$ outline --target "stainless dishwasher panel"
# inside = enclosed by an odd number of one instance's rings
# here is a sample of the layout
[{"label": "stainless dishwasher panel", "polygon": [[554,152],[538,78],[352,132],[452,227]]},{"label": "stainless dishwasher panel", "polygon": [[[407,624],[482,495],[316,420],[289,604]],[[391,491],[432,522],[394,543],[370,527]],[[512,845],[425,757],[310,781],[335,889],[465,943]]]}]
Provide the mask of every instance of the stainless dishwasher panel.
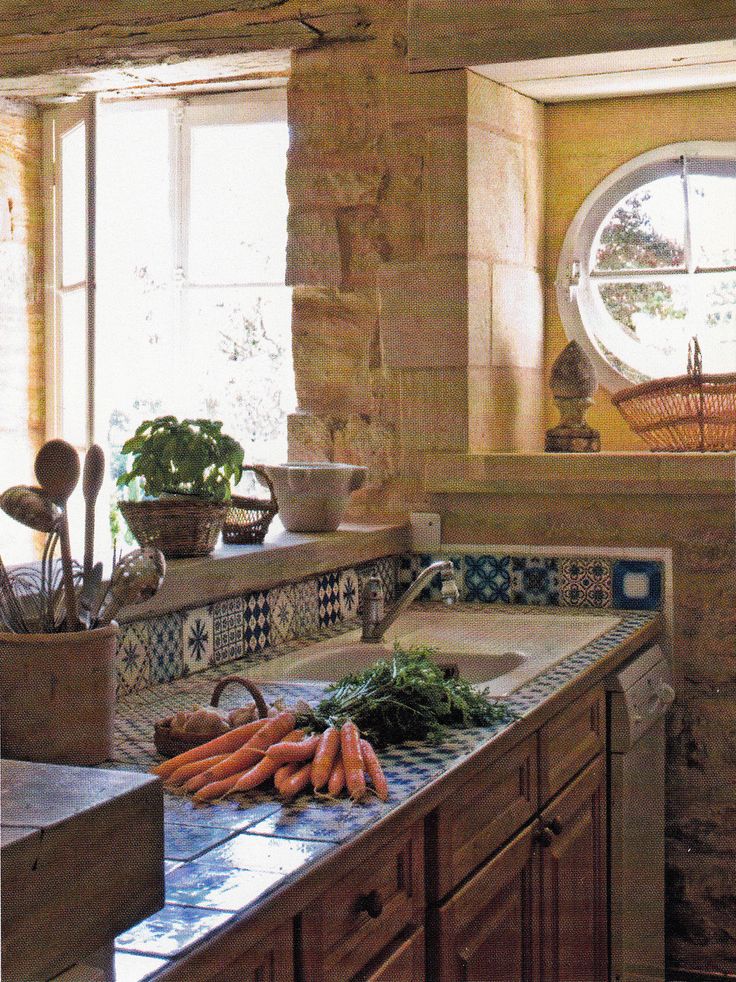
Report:
[{"label": "stainless dishwasher panel", "polygon": [[664,934],[665,714],[674,697],[669,668],[659,646],[653,646],[634,658],[607,680],[609,719],[609,809],[610,975],[612,982],[652,982],[664,979]]}]

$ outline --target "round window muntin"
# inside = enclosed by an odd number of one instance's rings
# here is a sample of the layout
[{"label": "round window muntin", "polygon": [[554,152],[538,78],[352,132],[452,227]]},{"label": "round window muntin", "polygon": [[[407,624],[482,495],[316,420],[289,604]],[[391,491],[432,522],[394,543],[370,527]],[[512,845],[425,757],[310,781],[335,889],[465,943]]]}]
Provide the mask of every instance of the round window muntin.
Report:
[{"label": "round window muntin", "polygon": [[[565,332],[570,340],[577,340],[591,357],[601,383],[611,391],[618,391],[648,376],[634,365],[629,365],[631,375],[625,375],[610,363],[601,351],[584,323],[606,324],[601,319],[603,306],[599,291],[594,287],[590,275],[593,247],[603,222],[612,210],[629,195],[653,180],[681,174],[682,158],[686,158],[691,173],[701,175],[736,176],[736,142],[698,141],[666,145],[632,159],[610,174],[586,199],[568,229],[560,255],[556,283],[558,308]],[[625,331],[619,328],[617,343],[625,345]],[[683,359],[682,375],[686,369]]]}]

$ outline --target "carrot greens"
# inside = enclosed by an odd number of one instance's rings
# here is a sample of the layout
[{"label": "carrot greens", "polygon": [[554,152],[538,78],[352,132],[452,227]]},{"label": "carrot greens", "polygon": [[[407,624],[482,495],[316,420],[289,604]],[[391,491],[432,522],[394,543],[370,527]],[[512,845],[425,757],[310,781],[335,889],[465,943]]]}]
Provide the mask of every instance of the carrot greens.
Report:
[{"label": "carrot greens", "polygon": [[502,703],[489,701],[485,690],[477,691],[467,681],[457,678],[446,678],[444,669],[434,660],[439,653],[430,648],[418,647],[404,649],[397,645],[391,658],[379,660],[362,672],[346,676],[326,690],[325,696],[313,712],[311,724],[315,729],[323,730],[329,725],[339,726],[348,719],[352,720],[366,739],[378,747],[410,740],[441,739],[447,727],[485,726],[510,719],[512,715]]}]

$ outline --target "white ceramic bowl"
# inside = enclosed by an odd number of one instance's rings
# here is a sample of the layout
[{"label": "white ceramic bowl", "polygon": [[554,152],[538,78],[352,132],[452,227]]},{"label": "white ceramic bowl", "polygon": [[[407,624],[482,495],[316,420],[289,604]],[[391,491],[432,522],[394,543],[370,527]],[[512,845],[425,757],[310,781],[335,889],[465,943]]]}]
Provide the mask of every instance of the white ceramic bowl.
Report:
[{"label": "white ceramic bowl", "polygon": [[351,493],[361,488],[365,483],[367,476],[367,467],[338,463],[320,462],[316,463],[290,463],[279,465],[264,465],[264,469],[273,484],[279,508],[279,516],[286,530],[297,532],[329,532],[337,529],[346,509]]}]

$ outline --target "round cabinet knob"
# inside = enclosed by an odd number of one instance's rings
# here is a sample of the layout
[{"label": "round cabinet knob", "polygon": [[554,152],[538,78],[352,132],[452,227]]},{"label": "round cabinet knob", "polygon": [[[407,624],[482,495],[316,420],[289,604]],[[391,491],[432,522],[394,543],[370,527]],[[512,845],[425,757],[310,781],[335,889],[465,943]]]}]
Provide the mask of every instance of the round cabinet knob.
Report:
[{"label": "round cabinet knob", "polygon": [[361,895],[358,900],[357,906],[358,912],[366,912],[372,918],[378,918],[381,914],[383,910],[383,901],[380,894],[377,890],[373,890],[366,894]]},{"label": "round cabinet knob", "polygon": [[554,835],[560,835],[563,829],[563,825],[561,820],[559,816],[555,816],[549,823],[549,827],[551,831]]},{"label": "round cabinet knob", "polygon": [[673,686],[666,682],[661,682],[657,688],[657,695],[663,706],[670,706],[675,700],[676,694]]},{"label": "round cabinet knob", "polygon": [[545,848],[550,846],[554,839],[552,831],[546,826],[537,833],[537,841],[541,846]]}]

